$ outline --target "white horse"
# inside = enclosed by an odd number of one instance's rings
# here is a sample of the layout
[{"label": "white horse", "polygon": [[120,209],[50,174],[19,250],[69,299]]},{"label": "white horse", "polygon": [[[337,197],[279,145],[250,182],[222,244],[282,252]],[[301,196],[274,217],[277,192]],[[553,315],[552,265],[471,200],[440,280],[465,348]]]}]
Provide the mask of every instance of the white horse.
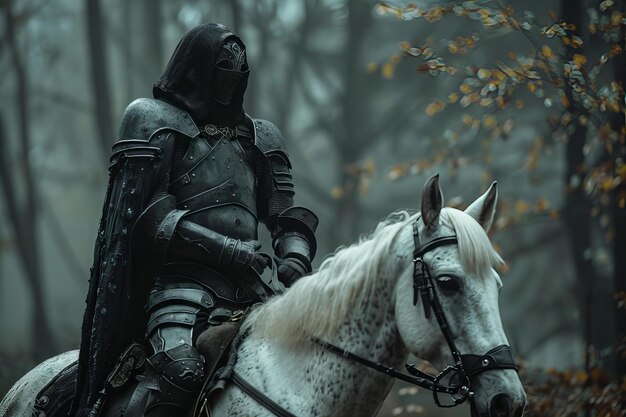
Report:
[{"label": "white horse", "polygon": [[[458,244],[435,247],[422,257],[432,275],[438,300],[448,322],[455,345],[461,353],[484,353],[498,345],[507,344],[498,309],[498,296],[502,283],[494,268],[503,261],[493,248],[486,233],[493,220],[497,197],[496,183],[465,211],[441,207],[442,199],[437,176],[426,183],[422,199],[422,214],[410,216],[405,212],[396,212],[392,220],[381,223],[370,236],[326,259],[316,273],[299,281],[286,292],[254,310],[241,327],[247,335],[239,347],[234,370],[259,391],[286,410],[300,417],[343,416],[361,417],[376,415],[393,382],[391,377],[333,353],[311,340],[317,338],[376,362],[399,368],[407,360],[409,352],[441,369],[454,361],[436,317],[427,318],[420,305],[414,306],[413,224],[416,220],[421,242],[427,242],[442,236],[456,235]],[[516,371],[512,369],[493,369],[471,377],[472,414],[481,417],[520,417],[525,407],[526,397]],[[77,350],[60,355],[41,364],[18,381],[0,404],[0,417],[30,417],[35,394],[58,372],[77,358]],[[275,415],[231,383],[211,404],[211,416],[257,416],[270,417]]]}]

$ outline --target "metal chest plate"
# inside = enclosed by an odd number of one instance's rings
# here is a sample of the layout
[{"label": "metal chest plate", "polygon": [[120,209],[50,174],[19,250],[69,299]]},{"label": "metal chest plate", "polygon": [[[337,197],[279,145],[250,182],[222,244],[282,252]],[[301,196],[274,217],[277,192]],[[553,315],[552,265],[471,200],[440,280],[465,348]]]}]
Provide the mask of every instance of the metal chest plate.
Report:
[{"label": "metal chest plate", "polygon": [[256,206],[257,184],[256,176],[240,144],[235,140],[222,139],[211,143],[205,137],[197,137],[190,140],[186,155],[174,170],[170,187],[170,191],[177,199],[179,209],[189,210],[186,218],[212,230],[230,237],[241,239],[256,239],[258,222]]}]

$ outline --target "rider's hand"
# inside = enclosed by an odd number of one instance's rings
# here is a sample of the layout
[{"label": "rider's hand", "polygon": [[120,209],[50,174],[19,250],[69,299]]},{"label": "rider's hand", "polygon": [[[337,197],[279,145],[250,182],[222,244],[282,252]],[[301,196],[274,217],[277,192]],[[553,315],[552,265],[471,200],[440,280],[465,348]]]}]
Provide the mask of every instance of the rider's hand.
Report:
[{"label": "rider's hand", "polygon": [[252,267],[258,272],[262,272],[268,263],[267,259],[257,252],[261,247],[261,243],[256,240],[249,240],[247,241],[236,241],[235,250],[233,254],[232,263],[233,268],[238,271],[242,271]]},{"label": "rider's hand", "polygon": [[289,287],[296,281],[300,278],[308,273],[307,269],[303,263],[297,259],[293,258],[285,258],[280,260],[277,272],[279,280],[287,287]]}]

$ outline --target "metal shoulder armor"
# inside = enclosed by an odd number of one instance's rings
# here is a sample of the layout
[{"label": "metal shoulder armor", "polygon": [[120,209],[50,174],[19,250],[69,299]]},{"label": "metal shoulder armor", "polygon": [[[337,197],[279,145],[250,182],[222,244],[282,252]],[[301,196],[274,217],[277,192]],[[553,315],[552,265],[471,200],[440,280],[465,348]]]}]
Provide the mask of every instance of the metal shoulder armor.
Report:
[{"label": "metal shoulder armor", "polygon": [[284,142],[284,138],[281,132],[273,123],[266,120],[258,119],[253,119],[254,127],[256,135],[255,141],[257,146],[263,153],[268,160],[270,165],[272,180],[272,191],[279,191],[290,195],[294,195],[294,189],[292,177],[290,170],[292,167],[288,155],[285,150]]},{"label": "metal shoulder armor", "polygon": [[124,113],[122,119],[119,135],[120,140],[140,140],[149,141],[154,134],[162,130],[169,130],[178,132],[189,137],[194,137],[199,134],[199,130],[189,115],[184,111],[164,101],[150,98],[139,98],[129,104]]},{"label": "metal shoulder armor", "polygon": [[149,158],[160,157],[166,144],[168,135],[158,134],[176,132],[191,138],[199,135],[199,130],[189,115],[184,111],[161,100],[146,98],[139,98],[128,105],[122,117],[119,133],[119,139],[113,146],[110,160],[112,168],[124,157]]}]

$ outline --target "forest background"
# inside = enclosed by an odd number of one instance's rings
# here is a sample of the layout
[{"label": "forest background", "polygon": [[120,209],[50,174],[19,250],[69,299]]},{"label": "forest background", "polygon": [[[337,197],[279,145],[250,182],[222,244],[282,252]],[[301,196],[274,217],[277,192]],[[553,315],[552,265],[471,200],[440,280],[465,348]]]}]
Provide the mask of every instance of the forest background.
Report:
[{"label": "forest background", "polygon": [[[251,74],[245,102],[247,113],[274,121],[285,135],[294,170],[298,203],[314,209],[320,217],[318,260],[373,228],[387,214],[399,208],[417,209],[422,184],[429,176],[440,172],[447,204],[463,208],[494,180],[499,180],[500,201],[493,241],[507,262],[501,299],[502,318],[512,347],[524,365],[521,377],[528,386],[532,415],[625,415],[626,366],[623,354],[626,292],[626,168],[624,132],[624,0],[478,0],[474,1],[260,0],[201,1],[197,0],[0,0],[0,221],[0,398],[16,379],[41,360],[77,346],[94,240],[106,184],[108,157],[123,110],[135,98],[148,96],[181,35],[202,22],[222,22],[239,34],[247,45]],[[379,415],[467,415],[467,410],[438,411],[427,395],[397,384]]]}]

